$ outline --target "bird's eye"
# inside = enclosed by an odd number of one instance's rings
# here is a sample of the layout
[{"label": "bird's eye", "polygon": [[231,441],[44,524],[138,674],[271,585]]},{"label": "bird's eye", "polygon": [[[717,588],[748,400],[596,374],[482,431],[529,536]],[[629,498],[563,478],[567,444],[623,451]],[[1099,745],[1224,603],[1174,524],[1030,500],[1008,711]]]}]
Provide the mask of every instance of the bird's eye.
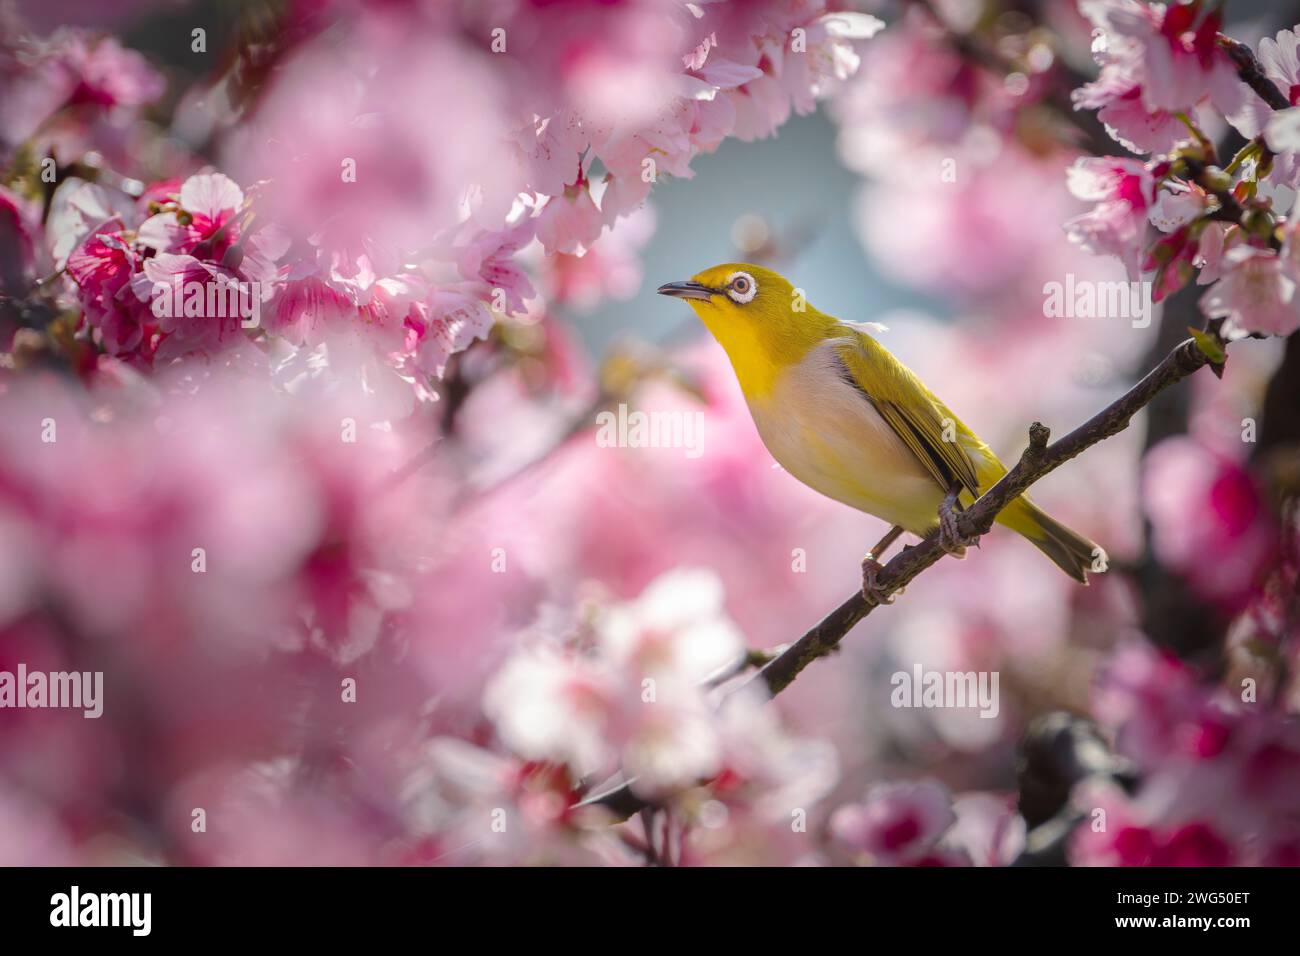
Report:
[{"label": "bird's eye", "polygon": [[752,301],[757,291],[757,285],[752,276],[743,272],[737,272],[730,277],[727,287],[727,294],[733,301],[742,304]]}]

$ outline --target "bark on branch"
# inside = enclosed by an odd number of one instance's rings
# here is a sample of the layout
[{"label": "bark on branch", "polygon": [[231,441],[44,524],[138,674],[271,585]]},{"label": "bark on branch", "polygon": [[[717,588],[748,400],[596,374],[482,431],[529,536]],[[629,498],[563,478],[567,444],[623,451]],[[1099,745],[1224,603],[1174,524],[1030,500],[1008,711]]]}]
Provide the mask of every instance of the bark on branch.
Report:
[{"label": "bark on branch", "polygon": [[1289,100],[1267,75],[1249,46],[1226,36],[1219,35],[1218,42],[1236,66],[1239,77],[1274,110],[1285,110],[1291,106]]},{"label": "bark on branch", "polygon": [[[1157,394],[1211,362],[1209,357],[1191,338],[1179,344],[1147,375],[1120,398],[1058,441],[1048,444],[1049,430],[1037,421],[1029,429],[1029,444],[1016,465],[968,509],[958,514],[958,529],[963,538],[988,533],[999,513],[1033,483],[1093,445],[1126,429],[1133,415],[1146,406]],[[850,597],[757,674],[774,696],[786,688],[809,663],[834,649],[849,630],[874,610],[860,591]],[[946,554],[933,537],[895,556],[877,576],[877,582],[887,595],[899,590]]]}]

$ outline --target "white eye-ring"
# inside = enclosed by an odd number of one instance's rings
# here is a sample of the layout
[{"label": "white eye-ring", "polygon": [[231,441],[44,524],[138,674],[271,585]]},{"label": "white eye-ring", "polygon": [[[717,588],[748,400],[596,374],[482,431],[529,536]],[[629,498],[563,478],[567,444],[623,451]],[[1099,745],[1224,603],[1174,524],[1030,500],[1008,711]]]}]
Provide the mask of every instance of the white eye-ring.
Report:
[{"label": "white eye-ring", "polygon": [[725,293],[734,301],[741,304],[746,304],[753,300],[757,292],[757,284],[752,276],[745,272],[736,272],[729,277]]}]

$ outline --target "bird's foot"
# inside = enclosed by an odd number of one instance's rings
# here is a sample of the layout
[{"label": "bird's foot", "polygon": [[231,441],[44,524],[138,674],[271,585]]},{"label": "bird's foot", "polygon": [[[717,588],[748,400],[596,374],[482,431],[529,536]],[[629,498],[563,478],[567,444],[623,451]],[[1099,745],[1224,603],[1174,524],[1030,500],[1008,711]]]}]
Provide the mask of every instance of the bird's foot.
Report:
[{"label": "bird's foot", "polygon": [[939,510],[939,526],[938,545],[947,553],[959,559],[964,557],[968,546],[978,546],[979,536],[962,537],[958,527],[955,497],[950,494],[944,501]]},{"label": "bird's foot", "polygon": [[862,561],[862,570],[863,576],[862,593],[869,606],[876,606],[892,604],[895,596],[887,591],[879,584],[877,579],[884,566],[869,552]]}]

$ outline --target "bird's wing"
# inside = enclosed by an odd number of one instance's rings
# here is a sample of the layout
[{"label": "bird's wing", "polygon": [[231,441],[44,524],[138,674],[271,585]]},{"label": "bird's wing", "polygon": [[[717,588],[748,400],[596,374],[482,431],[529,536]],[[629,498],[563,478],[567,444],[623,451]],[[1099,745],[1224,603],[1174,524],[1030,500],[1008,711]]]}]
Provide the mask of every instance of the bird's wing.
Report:
[{"label": "bird's wing", "polygon": [[[969,442],[979,445],[979,441],[920,381],[916,376],[870,336],[851,329],[851,334],[835,340],[835,351],[847,381],[861,391],[942,488],[947,489],[957,481],[975,498],[980,494],[976,467],[964,446]],[[944,440],[945,429],[951,430],[952,440]]]}]

